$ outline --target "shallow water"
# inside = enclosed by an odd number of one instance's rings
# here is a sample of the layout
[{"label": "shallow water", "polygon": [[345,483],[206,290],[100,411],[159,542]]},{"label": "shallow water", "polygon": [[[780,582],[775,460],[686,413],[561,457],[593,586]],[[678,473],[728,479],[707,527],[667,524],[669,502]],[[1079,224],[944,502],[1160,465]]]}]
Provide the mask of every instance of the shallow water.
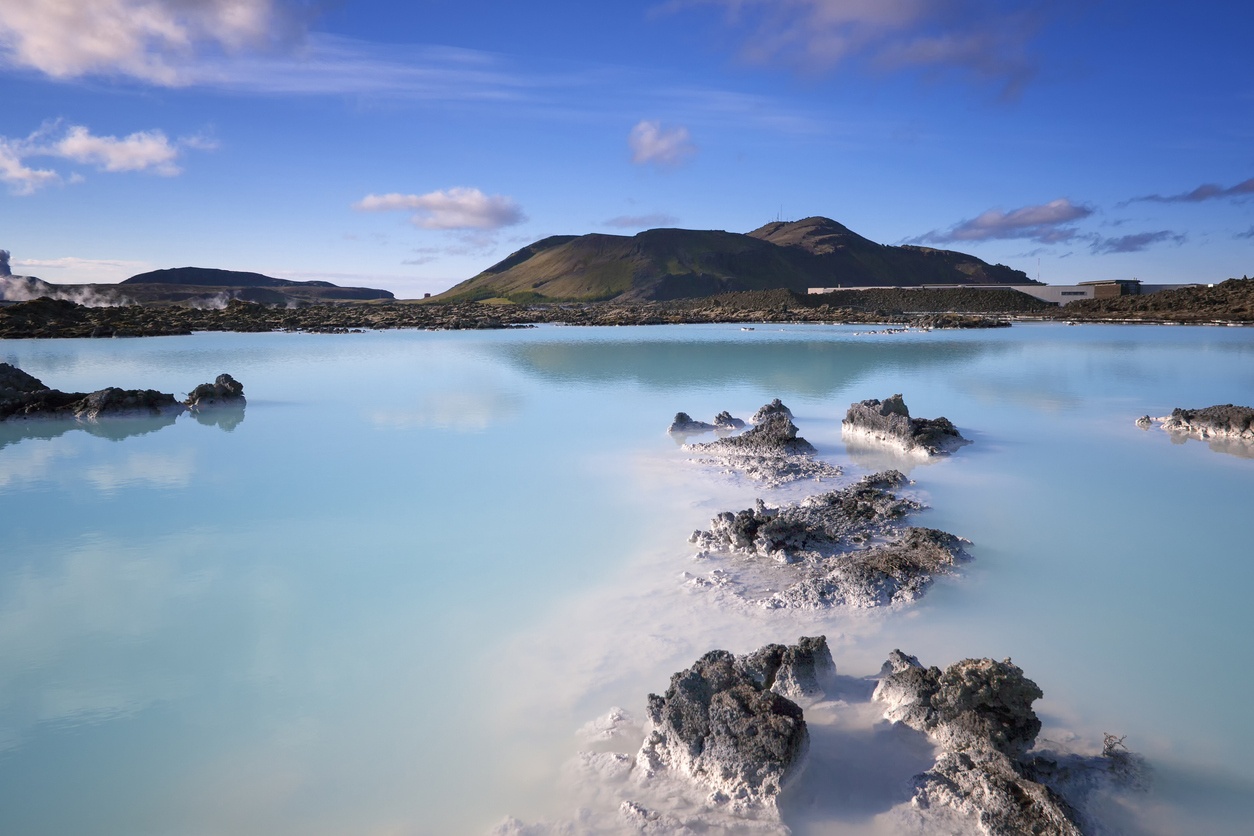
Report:
[{"label": "shallow water", "polygon": [[[562,778],[580,726],[617,704],[641,716],[646,695],[713,646],[737,651],[825,632],[842,675],[871,675],[895,646],[940,666],[971,656],[1012,657],[1043,689],[1044,736],[1093,752],[1109,730],[1152,760],[1155,788],[1121,816],[1129,832],[1238,832],[1254,811],[1254,727],[1241,712],[1254,680],[1248,521],[1254,460],[1134,427],[1137,415],[1254,399],[1254,329],[1188,327],[1022,325],[997,331],[863,335],[857,326],[719,326],[337,335],[217,334],[137,340],[3,342],[0,356],[62,390],[88,391],[110,385],[184,392],[226,370],[245,384],[247,409],[219,420],[0,427],[0,833],[483,833],[509,813],[528,821],[566,817],[588,797]],[[908,610],[872,614],[727,611],[682,585],[681,572],[704,573],[685,537],[719,511],[803,496],[814,484],[772,492],[693,465],[664,430],[676,410],[707,420],[723,408],[742,418],[774,396],[791,406],[802,433],[851,476],[891,465],[907,470],[930,507],[918,521],[972,539],[974,560]],[[918,751],[858,709],[815,728],[814,766],[783,808],[797,833],[872,830],[919,764]],[[976,443],[933,465],[843,445],[838,423],[850,401],[902,392],[914,415],[950,417]]]}]

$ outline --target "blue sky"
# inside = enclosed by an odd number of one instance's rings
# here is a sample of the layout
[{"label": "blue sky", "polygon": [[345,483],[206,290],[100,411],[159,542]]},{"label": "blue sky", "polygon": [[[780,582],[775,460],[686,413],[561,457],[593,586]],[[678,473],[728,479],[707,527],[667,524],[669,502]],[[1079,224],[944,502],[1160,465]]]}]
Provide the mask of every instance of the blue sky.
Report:
[{"label": "blue sky", "polygon": [[1134,277],[1150,282],[1213,281],[1254,272],[1254,74],[1249,44],[1254,12],[1227,0],[1201,5],[1123,0],[1004,2],[997,0],[663,0],[634,3],[347,0],[320,2],[250,0],[0,0],[0,248],[12,251],[12,271],[56,282],[116,281],[146,269],[198,265],[386,288],[405,298],[443,290],[543,235],[599,232],[630,234],[656,225],[748,231],[773,219],[825,215],[876,241],[950,247],[1019,268],[1050,283]]}]

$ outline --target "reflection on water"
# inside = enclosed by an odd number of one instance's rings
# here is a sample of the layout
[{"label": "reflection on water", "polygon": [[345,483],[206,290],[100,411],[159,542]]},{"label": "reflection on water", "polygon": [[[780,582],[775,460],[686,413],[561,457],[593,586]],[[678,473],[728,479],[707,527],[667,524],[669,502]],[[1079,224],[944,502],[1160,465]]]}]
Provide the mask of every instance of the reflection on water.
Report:
[{"label": "reflection on water", "polygon": [[0,422],[0,449],[28,439],[54,439],[75,431],[81,431],[95,437],[116,441],[156,432],[175,423],[178,414],[164,414],[159,416],[114,417],[96,421],[80,421],[72,419],[37,419]]},{"label": "reflection on water", "polygon": [[191,413],[194,419],[200,424],[206,426],[215,426],[227,432],[232,432],[244,421],[246,405],[240,404],[223,404],[212,408],[197,410]]}]

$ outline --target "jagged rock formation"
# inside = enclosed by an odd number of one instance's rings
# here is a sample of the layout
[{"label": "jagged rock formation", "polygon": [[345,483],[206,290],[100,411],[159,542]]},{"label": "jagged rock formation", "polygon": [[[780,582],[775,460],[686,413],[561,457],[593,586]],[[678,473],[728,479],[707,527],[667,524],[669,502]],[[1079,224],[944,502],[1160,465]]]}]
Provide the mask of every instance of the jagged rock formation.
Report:
[{"label": "jagged rock formation", "polygon": [[207,383],[198,385],[188,396],[183,403],[192,410],[200,410],[217,406],[230,405],[234,406],[243,405],[246,400],[243,393],[243,386],[228,374],[219,374],[213,384]]},{"label": "jagged rock formation", "polygon": [[970,442],[963,438],[952,422],[943,417],[933,419],[911,418],[901,394],[895,394],[884,400],[868,399],[851,405],[842,424],[842,434],[847,437],[862,438],[891,445],[906,453],[927,456],[942,455]]},{"label": "jagged rock formation", "polygon": [[792,412],[779,398],[776,398],[759,408],[754,414],[751,419],[751,423],[758,425],[762,424],[770,417],[774,415],[782,415],[791,420],[795,417]]},{"label": "jagged rock formation", "polygon": [[686,445],[684,449],[702,454],[705,461],[744,473],[753,479],[775,486],[805,478],[819,479],[840,476],[840,468],[812,458],[816,451],[811,443],[798,435],[798,430],[791,420],[791,411],[776,399],[758,410],[753,419],[754,426],[739,435],[731,436],[707,443]]},{"label": "jagged rock formation", "polygon": [[110,387],[90,393],[69,393],[49,388],[38,379],[7,363],[0,363],[0,421],[15,421],[45,419],[76,419],[80,421],[93,422],[109,417],[166,416],[176,415],[188,407],[197,412],[216,405],[243,405],[243,386],[226,374],[220,375],[214,384],[203,384],[197,387],[184,403],[178,402],[173,395],[152,390],[128,390]]},{"label": "jagged rock formation", "polygon": [[771,508],[759,499],[752,509],[718,514],[707,531],[695,531],[688,539],[700,549],[699,558],[717,553],[746,559],[733,563],[733,572],[717,569],[707,577],[691,577],[690,585],[717,589],[768,608],[824,609],[839,605],[865,608],[894,605],[918,599],[937,575],[947,573],[966,556],[963,539],[942,531],[903,525],[905,516],[924,507],[915,500],[898,496],[892,491],[906,484],[906,478],[896,470],[867,476],[849,487],[809,497],[792,505]]},{"label": "jagged rock formation", "polygon": [[1011,660],[966,659],[947,668],[925,667],[915,658],[895,649],[887,661],[872,699],[885,704],[885,717],[925,733],[940,749],[935,766],[916,777],[912,806],[922,817],[934,810],[954,812],[970,820],[979,831],[990,836],[1016,836],[1027,833],[1078,836],[1085,832],[1083,814],[1063,794],[1080,801],[1096,782],[1109,779],[1128,782],[1137,770],[1134,756],[1108,744],[1102,758],[1055,758],[1046,753],[1027,756],[1042,726],[1031,705],[1044,694]]},{"label": "jagged rock formation", "polygon": [[1225,404],[1196,409],[1175,408],[1169,416],[1153,418],[1147,415],[1137,420],[1138,427],[1147,428],[1156,420],[1163,429],[1173,434],[1195,437],[1202,440],[1221,439],[1254,443],[1254,408]]},{"label": "jagged rock formation", "polygon": [[803,638],[794,646],[769,645],[741,658],[721,649],[704,654],[690,669],[674,674],[665,695],[648,695],[649,733],[637,757],[638,778],[645,781],[667,771],[679,774],[710,790],[709,802],[736,812],[774,814],[777,797],[799,766],[809,741],[801,707],[781,694],[822,695],[821,679],[835,672],[825,637]]},{"label": "jagged rock formation", "polygon": [[745,422],[741,419],[733,417],[728,411],[722,411],[715,416],[714,421],[715,428],[719,430],[730,431],[739,430],[745,428]]},{"label": "jagged rock formation", "polygon": [[692,434],[708,432],[715,429],[715,425],[692,419],[686,412],[677,412],[667,432],[673,434]]}]

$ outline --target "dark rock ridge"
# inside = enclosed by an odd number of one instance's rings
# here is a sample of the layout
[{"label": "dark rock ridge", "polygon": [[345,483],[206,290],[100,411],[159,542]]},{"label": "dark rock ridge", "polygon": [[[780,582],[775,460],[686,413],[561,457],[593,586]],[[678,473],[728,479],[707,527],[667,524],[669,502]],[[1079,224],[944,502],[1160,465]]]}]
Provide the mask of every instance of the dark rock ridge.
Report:
[{"label": "dark rock ridge", "polygon": [[943,417],[933,419],[911,418],[901,394],[895,394],[884,400],[868,399],[851,405],[842,424],[842,434],[851,437],[859,437],[894,446],[907,453],[929,456],[942,455],[969,443],[948,419]]},{"label": "dark rock ridge", "polygon": [[906,484],[906,478],[897,470],[867,476],[849,487],[809,497],[792,505],[769,507],[759,499],[753,509],[718,514],[707,531],[696,531],[689,538],[706,558],[715,552],[750,560],[737,565],[734,575],[718,569],[708,578],[692,578],[692,586],[719,588],[740,598],[768,608],[824,609],[836,606],[867,608],[906,603],[923,595],[937,575],[945,574],[966,557],[963,539],[942,531],[904,525],[905,516],[924,507],[915,500],[899,497],[891,491]]},{"label": "dark rock ridge", "polygon": [[91,422],[110,417],[161,416],[176,414],[187,408],[204,409],[217,403],[241,404],[243,400],[242,386],[227,375],[220,375],[216,383],[198,386],[186,403],[179,403],[173,395],[152,390],[128,390],[110,387],[90,393],[69,393],[49,388],[38,379],[7,363],[0,363],[0,422],[51,419],[74,419]]},{"label": "dark rock ridge", "polygon": [[642,781],[668,771],[686,778],[709,790],[709,802],[738,813],[775,812],[777,797],[790,778],[795,775],[809,743],[802,708],[784,693],[811,700],[823,695],[822,681],[836,672],[824,637],[803,638],[794,646],[768,645],[741,658],[722,650],[711,651],[700,658],[691,668],[673,675],[665,695],[648,695],[649,732],[635,762]]},{"label": "dark rock ridge", "polygon": [[1007,320],[975,315],[966,315],[947,313],[939,313],[915,317],[909,323],[912,327],[929,330],[982,329],[1010,327],[1011,323]]},{"label": "dark rock ridge", "polygon": [[805,478],[819,479],[840,476],[840,468],[813,458],[816,451],[811,443],[799,435],[788,408],[777,399],[758,410],[754,417],[754,426],[740,434],[705,443],[685,445],[685,449],[702,455],[703,461],[720,465],[728,469],[741,472],[772,487]]},{"label": "dark rock ridge", "polygon": [[965,659],[944,670],[922,666],[918,659],[895,650],[886,663],[872,700],[884,703],[886,718],[925,733],[940,749],[934,766],[914,779],[913,809],[922,817],[943,810],[967,818],[979,832],[993,836],[1017,836],[1021,834],[1052,834],[1074,836],[1089,832],[1084,815],[1066,796],[1080,803],[1101,782],[1136,784],[1139,765],[1136,758],[1109,742],[1099,758],[1058,757],[1046,752],[1028,756],[1042,725],[1031,705],[1044,694],[1011,660]]}]

